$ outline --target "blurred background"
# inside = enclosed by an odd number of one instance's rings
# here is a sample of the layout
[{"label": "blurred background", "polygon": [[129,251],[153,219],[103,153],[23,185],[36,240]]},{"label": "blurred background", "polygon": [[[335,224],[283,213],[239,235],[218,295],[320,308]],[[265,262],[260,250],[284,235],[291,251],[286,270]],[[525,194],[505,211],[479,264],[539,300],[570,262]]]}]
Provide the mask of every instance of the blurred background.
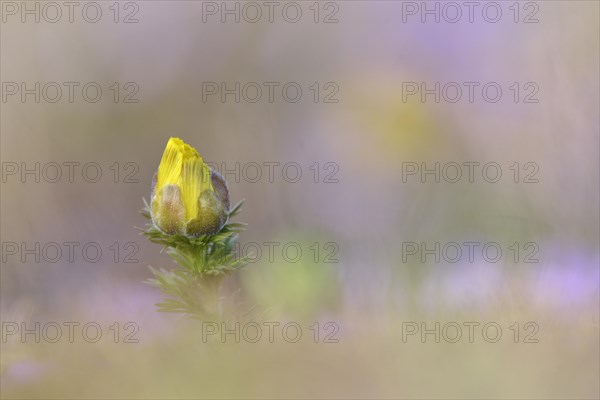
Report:
[{"label": "blurred background", "polygon": [[[278,3],[269,22],[269,6],[261,2],[156,1],[79,3],[69,23],[67,7],[58,3],[63,17],[44,2],[1,2],[1,235],[2,239],[0,395],[7,398],[599,398],[599,153],[599,3],[586,1],[500,2],[501,17],[494,23],[495,8],[482,15],[486,2],[478,3],[470,23],[466,7],[454,24],[455,11],[438,2],[351,1]],[[148,266],[171,268],[172,260],[138,234],[145,221],[139,213],[169,136],[181,137],[225,174],[233,201],[246,200],[235,221],[249,223],[239,242],[244,250],[262,251],[255,261],[226,281],[227,295],[251,310],[249,320],[299,324],[304,332],[296,344],[277,336],[274,341],[203,340],[204,326],[176,315],[157,313],[154,304],[162,300],[160,292],[142,282],[150,277]],[[430,175],[406,175],[407,168],[465,162],[498,163],[503,174],[495,184],[483,178],[480,166],[469,183],[465,169],[459,182]],[[430,249],[454,242],[496,243],[504,253],[493,263],[477,249],[473,259],[435,256],[410,255],[408,242]],[[455,81],[463,88],[463,97],[454,103],[451,89],[436,102],[435,95],[407,94],[407,81],[431,89]],[[254,81],[264,89],[262,99],[252,103],[255,91],[221,96],[222,81],[228,90]],[[421,336],[422,322],[429,331],[453,322],[462,327],[462,338],[453,344],[451,330]],[[101,341],[82,340],[81,327],[92,321],[102,328]],[[494,81],[503,91],[498,102],[486,101],[480,87]],[[482,336],[481,326],[493,322],[503,329],[496,343]],[[289,82],[302,89],[302,98],[292,103],[281,90]],[[281,249],[290,242],[303,253],[295,263]],[[480,82],[470,103],[464,82]],[[72,344],[67,337],[69,322],[79,323]],[[271,103],[264,82],[278,82]],[[62,325],[62,338],[52,343],[54,324]],[[479,323],[471,342],[465,322]],[[440,23],[423,8],[439,9]],[[270,259],[266,243],[279,243]],[[39,22],[22,7],[39,11]],[[62,87],[62,97],[54,103],[56,86]],[[93,103],[95,88],[101,87],[102,97]],[[69,100],[68,82],[73,82],[73,102]],[[78,243],[69,259],[68,242]],[[218,94],[206,92],[214,81]],[[420,329],[407,337],[408,326]]]}]

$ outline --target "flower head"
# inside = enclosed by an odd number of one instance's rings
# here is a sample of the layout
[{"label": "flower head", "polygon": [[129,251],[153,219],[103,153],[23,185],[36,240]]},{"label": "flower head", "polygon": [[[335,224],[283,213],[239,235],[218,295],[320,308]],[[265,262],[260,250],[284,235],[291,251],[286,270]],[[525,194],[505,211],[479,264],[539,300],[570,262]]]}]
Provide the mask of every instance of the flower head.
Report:
[{"label": "flower head", "polygon": [[154,224],[163,232],[167,234],[178,234],[193,237],[217,233],[227,221],[229,209],[229,197],[228,190],[225,180],[216,172],[209,167],[195,149],[178,138],[170,138],[165,149],[157,172],[154,178],[151,199],[151,213]]}]

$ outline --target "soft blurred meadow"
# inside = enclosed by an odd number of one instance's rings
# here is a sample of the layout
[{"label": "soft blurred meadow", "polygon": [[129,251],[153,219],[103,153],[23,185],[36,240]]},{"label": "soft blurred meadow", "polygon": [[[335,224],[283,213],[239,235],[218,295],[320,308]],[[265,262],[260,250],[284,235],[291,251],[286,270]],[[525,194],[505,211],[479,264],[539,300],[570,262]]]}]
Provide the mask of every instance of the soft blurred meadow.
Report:
[{"label": "soft blurred meadow", "polygon": [[[1,234],[2,238],[0,394],[2,398],[308,398],[599,398],[599,3],[594,1],[501,2],[502,19],[487,23],[478,7],[471,23],[465,13],[458,22],[422,20],[401,1],[296,2],[303,16],[293,24],[280,14],[286,2],[279,3],[269,23],[265,2],[256,2],[264,14],[258,22],[221,20],[222,7],[244,7],[246,3],[185,1],[96,2],[103,16],[94,24],[80,17],[85,2],[75,9],[72,23],[63,4],[61,21],[21,21],[21,7],[43,7],[44,2],[2,2],[1,34]],[[207,161],[224,167],[233,201],[246,200],[235,221],[249,223],[240,240],[240,250],[261,251],[260,258],[226,280],[225,297],[243,309],[242,323],[279,323],[273,343],[264,336],[254,344],[244,335],[238,344],[233,333],[206,336],[208,325],[155,311],[162,294],[142,282],[150,277],[148,266],[171,268],[173,262],[135,229],[146,223],[138,211],[150,193],[151,180],[169,136],[177,136],[194,146]],[[497,183],[486,182],[477,168],[474,182],[404,176],[409,162],[433,168],[434,163],[498,162],[503,175]],[[432,249],[436,243],[498,243],[504,254],[498,262],[489,262],[477,250],[472,261],[464,255],[456,262],[406,254],[409,241]],[[434,101],[434,95],[403,96],[406,82],[481,82],[474,101]],[[279,82],[273,102],[207,96],[205,83]],[[64,96],[54,104],[51,86],[37,104],[33,95],[10,94],[10,82],[30,88],[58,81]],[[496,81],[503,90],[502,99],[494,104],[481,98],[481,85]],[[303,89],[301,100],[292,104],[281,97],[281,86],[293,81]],[[104,92],[95,104],[82,98],[81,88],[95,81]],[[303,329],[298,342],[282,338],[281,327],[288,322]],[[86,162],[101,167],[102,176],[93,184],[81,175]],[[87,242],[103,250],[97,263],[81,255]],[[64,82],[78,82],[71,103]],[[70,260],[64,242],[79,242]],[[71,183],[65,163],[77,162]],[[55,162],[62,166],[62,177],[54,184]],[[77,323],[72,343],[65,323]],[[95,326],[102,328],[101,339],[91,344]],[[516,104],[510,86],[517,82],[520,90]],[[455,325],[462,327],[462,337],[453,343]],[[297,262],[289,262],[298,246],[303,251]],[[479,323],[470,341],[468,322]],[[523,102],[534,87],[536,103]],[[493,342],[495,325],[502,329],[501,338]],[[494,322],[486,339],[481,327]],[[62,327],[62,337],[54,341],[56,325]],[[92,165],[85,177],[92,181],[96,171]],[[291,242],[294,247],[287,256],[281,249]],[[279,243],[270,258],[268,243]],[[82,326],[95,324],[84,338]],[[525,179],[535,168],[535,182]],[[524,262],[534,249],[534,263]],[[303,175],[294,183],[297,166]],[[523,23],[532,14],[538,22]],[[262,177],[255,179],[257,163]]]}]

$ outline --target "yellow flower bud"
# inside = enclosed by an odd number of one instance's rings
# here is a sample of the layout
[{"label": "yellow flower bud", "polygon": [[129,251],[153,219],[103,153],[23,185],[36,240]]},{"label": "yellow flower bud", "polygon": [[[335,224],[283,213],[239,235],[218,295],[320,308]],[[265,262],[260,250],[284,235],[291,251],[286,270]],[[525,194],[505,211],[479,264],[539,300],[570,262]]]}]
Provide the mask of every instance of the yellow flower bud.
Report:
[{"label": "yellow flower bud", "polygon": [[153,223],[164,233],[173,235],[177,234],[192,237],[217,233],[227,221],[229,210],[229,195],[226,181],[206,164],[196,150],[178,138],[170,138],[164,152],[156,174],[154,178],[151,199],[151,212]]}]

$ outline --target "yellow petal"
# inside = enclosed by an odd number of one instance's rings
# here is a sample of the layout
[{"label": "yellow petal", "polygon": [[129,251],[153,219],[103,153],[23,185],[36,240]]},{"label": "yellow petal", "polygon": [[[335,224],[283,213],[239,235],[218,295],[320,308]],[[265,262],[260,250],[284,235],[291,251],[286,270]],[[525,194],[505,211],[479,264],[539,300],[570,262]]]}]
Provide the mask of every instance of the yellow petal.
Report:
[{"label": "yellow petal", "polygon": [[188,221],[197,217],[198,213],[198,200],[202,192],[206,190],[213,190],[212,184],[210,178],[210,168],[205,164],[200,156],[192,157],[193,158],[184,159],[180,183],[182,190],[182,197],[186,210],[186,218]]},{"label": "yellow petal", "polygon": [[185,145],[181,139],[175,138],[170,138],[164,151],[158,170],[156,189],[156,193],[160,193],[163,187],[168,184],[178,184],[179,178],[181,174],[183,159],[183,146]]}]

